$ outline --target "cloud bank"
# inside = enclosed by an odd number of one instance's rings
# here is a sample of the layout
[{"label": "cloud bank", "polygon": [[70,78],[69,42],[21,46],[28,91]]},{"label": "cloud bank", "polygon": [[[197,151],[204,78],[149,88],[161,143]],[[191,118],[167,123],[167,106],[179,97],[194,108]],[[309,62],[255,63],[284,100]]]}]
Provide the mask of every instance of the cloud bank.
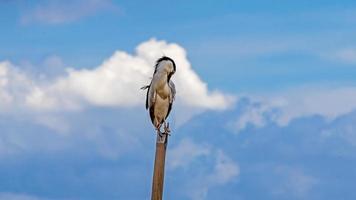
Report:
[{"label": "cloud bank", "polygon": [[240,106],[242,110],[236,121],[234,122],[232,126],[236,133],[245,129],[249,125],[260,128],[270,123],[274,123],[283,127],[288,125],[292,121],[299,118],[314,116],[320,116],[324,118],[328,121],[331,121],[343,115],[350,113],[356,109],[356,87],[349,86],[349,87],[327,88],[313,87],[309,88],[303,87],[293,89],[276,94],[263,95],[256,97],[257,96],[252,96],[241,98],[238,106]]},{"label": "cloud bank", "polygon": [[190,179],[184,180],[183,188],[180,190],[192,200],[201,200],[206,199],[209,191],[217,187],[236,181],[240,174],[240,166],[222,150],[211,145],[195,143],[189,138],[183,138],[178,144],[171,149],[167,158],[168,168],[172,173],[182,171],[186,175],[193,172],[190,176]]},{"label": "cloud bank", "polygon": [[177,65],[177,72],[173,78],[177,88],[177,104],[186,107],[217,110],[221,109],[225,109],[233,103],[234,97],[222,93],[218,91],[212,91],[208,89],[207,83],[202,81],[192,68],[187,58],[185,49],[177,44],[151,39],[140,44],[133,55],[123,51],[117,51],[100,65],[92,69],[78,69],[68,68],[66,75],[53,78],[44,82],[36,80],[23,72],[11,63],[6,61],[0,63],[0,104],[4,107],[10,104],[41,111],[62,110],[73,110],[80,109],[86,106],[123,107],[132,107],[144,105],[145,92],[140,90],[140,87],[149,83],[152,75],[156,59],[164,55],[172,57],[175,61]]}]

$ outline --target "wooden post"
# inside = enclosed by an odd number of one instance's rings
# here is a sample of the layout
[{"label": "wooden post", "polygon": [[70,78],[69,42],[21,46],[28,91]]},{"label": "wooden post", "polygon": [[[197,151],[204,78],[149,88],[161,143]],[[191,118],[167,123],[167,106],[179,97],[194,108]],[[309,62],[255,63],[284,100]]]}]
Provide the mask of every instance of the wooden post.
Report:
[{"label": "wooden post", "polygon": [[168,140],[168,134],[163,134],[163,136],[158,135],[157,133],[156,146],[155,160],[154,167],[154,171],[153,176],[152,187],[151,200],[162,200],[163,196],[164,175],[165,161],[166,151]]}]

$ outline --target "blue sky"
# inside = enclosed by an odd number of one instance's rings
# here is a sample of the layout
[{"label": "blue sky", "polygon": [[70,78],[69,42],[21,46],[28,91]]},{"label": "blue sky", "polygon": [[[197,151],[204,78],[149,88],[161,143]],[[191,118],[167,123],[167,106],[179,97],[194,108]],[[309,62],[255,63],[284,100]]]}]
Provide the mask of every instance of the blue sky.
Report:
[{"label": "blue sky", "polygon": [[[351,48],[355,42],[352,38],[354,30],[353,11],[353,1],[347,1],[338,2],[332,1],[303,1],[299,2],[283,1],[265,2],[255,1],[216,2],[212,1],[204,2],[203,7],[201,2],[182,2],[178,3],[161,1],[156,3],[142,2],[117,2],[93,3],[93,9],[66,14],[68,17],[59,22],[31,17],[37,7],[56,7],[61,10],[57,15],[62,15],[68,10],[60,3],[47,3],[42,1],[27,3],[19,1],[1,3],[2,14],[1,22],[5,28],[2,32],[1,42],[2,46],[1,58],[17,61],[41,62],[45,57],[52,55],[59,55],[67,65],[78,67],[92,67],[99,64],[114,51],[118,49],[132,52],[139,43],[153,37],[179,43],[187,49],[188,55],[196,70],[214,86],[235,92],[256,90],[257,91],[265,90],[267,85],[274,89],[280,89],[282,84],[276,84],[275,76],[280,77],[277,82],[284,82],[283,86],[294,86],[302,84],[330,84],[327,82],[352,82],[356,71],[347,67],[344,71],[338,68],[350,66],[350,62],[339,62],[330,58],[329,54],[335,54],[339,51]],[[70,7],[74,10],[83,10],[81,3],[73,3]],[[213,72],[225,68],[220,76],[216,76]],[[241,87],[228,87],[235,83]],[[225,79],[234,80],[226,84]]]},{"label": "blue sky", "polygon": [[0,200],[144,199],[150,197],[155,134],[144,106],[144,93],[138,89],[150,80],[155,60],[164,54],[171,57],[177,62],[177,72],[173,79],[177,86],[178,95],[170,119],[173,131],[168,146],[165,190],[165,198],[194,200],[229,199],[355,199],[354,184],[356,173],[356,66],[356,3],[350,0],[336,1],[208,1],[111,1],[107,0],[43,1],[16,1],[0,1],[0,135]]}]

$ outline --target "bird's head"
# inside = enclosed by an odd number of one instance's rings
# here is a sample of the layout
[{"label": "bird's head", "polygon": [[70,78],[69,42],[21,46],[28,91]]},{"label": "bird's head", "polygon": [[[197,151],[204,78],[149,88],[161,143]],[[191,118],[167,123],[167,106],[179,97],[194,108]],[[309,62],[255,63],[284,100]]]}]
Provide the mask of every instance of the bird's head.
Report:
[{"label": "bird's head", "polygon": [[176,72],[176,67],[175,62],[171,58],[164,56],[157,60],[156,65],[155,72],[158,71],[162,71],[166,72],[169,78]]}]

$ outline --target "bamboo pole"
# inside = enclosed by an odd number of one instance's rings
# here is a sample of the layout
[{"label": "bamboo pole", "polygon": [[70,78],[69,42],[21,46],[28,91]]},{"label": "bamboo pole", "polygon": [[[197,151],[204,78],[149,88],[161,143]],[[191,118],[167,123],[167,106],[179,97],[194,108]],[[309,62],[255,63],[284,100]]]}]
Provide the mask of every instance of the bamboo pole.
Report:
[{"label": "bamboo pole", "polygon": [[162,200],[163,196],[164,176],[165,161],[167,144],[168,142],[168,134],[164,134],[161,136],[157,133],[156,146],[155,158],[154,167],[154,171],[153,176],[152,187],[151,200]]}]

